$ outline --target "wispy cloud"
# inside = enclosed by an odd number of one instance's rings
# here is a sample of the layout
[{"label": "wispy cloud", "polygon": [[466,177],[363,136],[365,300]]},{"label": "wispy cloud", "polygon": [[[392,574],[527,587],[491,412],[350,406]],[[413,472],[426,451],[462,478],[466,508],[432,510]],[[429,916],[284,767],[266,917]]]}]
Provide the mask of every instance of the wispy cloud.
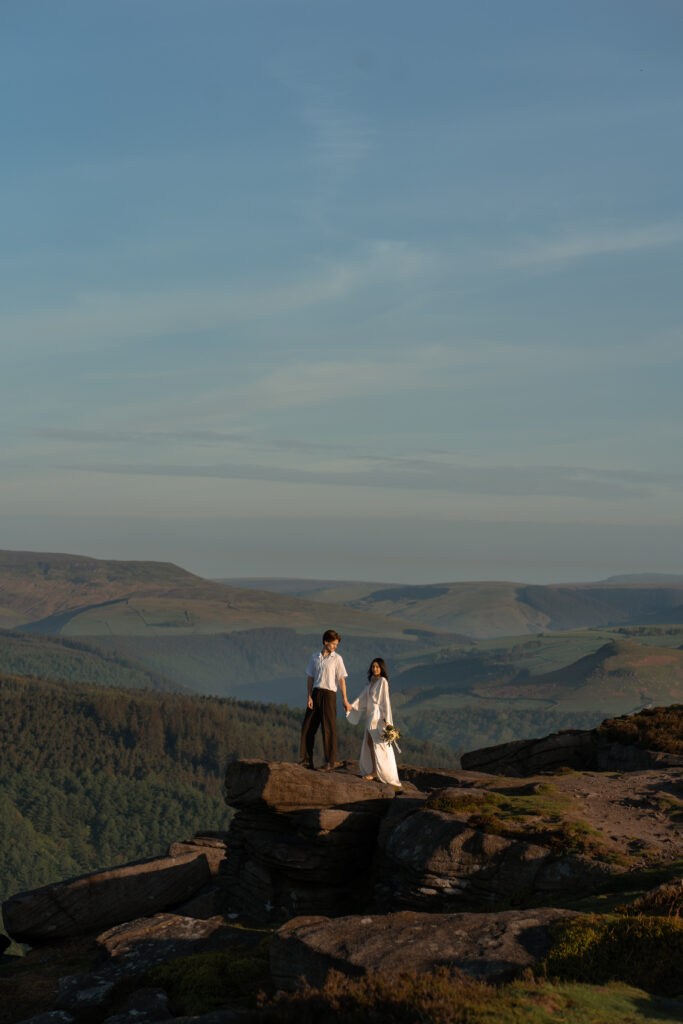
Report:
[{"label": "wispy cloud", "polygon": [[332,107],[325,108],[316,106],[307,108],[306,117],[314,132],[313,149],[317,157],[327,166],[342,172],[348,172],[356,166],[372,146],[375,132],[370,126],[357,116],[342,112]]},{"label": "wispy cloud", "polygon": [[608,254],[617,254],[683,243],[683,223],[662,223],[618,231],[567,234],[559,238],[530,240],[515,250],[503,256],[504,265],[521,267],[577,260]]},{"label": "wispy cloud", "polygon": [[449,386],[449,380],[439,373],[458,364],[458,355],[442,346],[429,346],[419,349],[393,353],[385,359],[354,359],[336,362],[330,361],[282,367],[260,379],[254,390],[268,407],[290,407],[325,404],[335,400],[343,402],[350,393],[356,398],[376,394],[379,387],[384,395],[406,390],[417,390],[426,386]]},{"label": "wispy cloud", "polygon": [[135,293],[93,292],[74,297],[68,306],[0,316],[0,336],[11,346],[37,349],[98,348],[119,340],[160,336],[171,333],[192,332],[220,329],[233,323],[278,316],[348,297],[355,292],[404,283],[425,272],[433,263],[428,254],[404,242],[395,240],[376,240],[344,259],[323,263],[277,283],[253,283],[238,290],[231,286],[201,289]]},{"label": "wispy cloud", "polygon": [[194,465],[130,464],[111,465],[96,463],[62,468],[112,474],[262,481],[347,487],[352,486],[420,491],[443,491],[464,494],[506,497],[548,496],[600,500],[613,500],[644,497],[662,487],[683,490],[683,476],[631,471],[607,470],[577,467],[527,466],[463,466],[427,460],[376,459],[374,464],[343,469],[325,468],[305,468],[282,465],[226,464],[200,466]]},{"label": "wispy cloud", "polygon": [[27,431],[26,436],[50,440],[74,442],[78,444],[104,443],[109,444],[137,444],[141,443],[154,444],[170,442],[193,443],[212,445],[217,443],[245,441],[244,431],[225,431],[201,429],[178,431],[109,431],[61,428],[47,429]]}]

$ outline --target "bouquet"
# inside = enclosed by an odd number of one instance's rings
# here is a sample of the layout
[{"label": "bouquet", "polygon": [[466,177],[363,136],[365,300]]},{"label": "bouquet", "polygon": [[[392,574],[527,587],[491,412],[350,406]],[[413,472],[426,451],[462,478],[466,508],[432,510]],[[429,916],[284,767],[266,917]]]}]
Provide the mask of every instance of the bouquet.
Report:
[{"label": "bouquet", "polygon": [[401,736],[400,731],[392,724],[386,724],[382,736],[382,741],[390,745],[394,744],[397,752],[401,752],[397,742],[396,742]]}]

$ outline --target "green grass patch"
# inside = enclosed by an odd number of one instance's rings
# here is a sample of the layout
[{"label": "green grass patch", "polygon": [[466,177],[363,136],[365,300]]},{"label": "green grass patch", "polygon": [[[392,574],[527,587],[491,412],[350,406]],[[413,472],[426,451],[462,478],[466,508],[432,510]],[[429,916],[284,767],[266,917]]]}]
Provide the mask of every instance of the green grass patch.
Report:
[{"label": "green grass patch", "polygon": [[272,991],[270,978],[268,954],[270,939],[269,935],[250,951],[244,949],[203,953],[181,958],[152,969],[148,976],[151,983],[164,988],[168,995],[174,1015],[200,1015],[228,1005],[232,1007],[255,1007],[258,993]]},{"label": "green grass patch", "polygon": [[683,878],[679,877],[646,893],[631,903],[618,905],[615,909],[619,913],[631,915],[638,914],[644,914],[657,916],[680,917],[683,913]]},{"label": "green grass patch", "polygon": [[447,813],[468,814],[467,825],[478,830],[516,840],[537,843],[561,854],[571,853],[592,856],[607,862],[619,863],[624,859],[606,845],[600,832],[578,817],[578,809],[573,798],[557,789],[551,782],[532,783],[502,791],[474,792],[447,790],[436,793],[427,802],[427,807]]},{"label": "green grass patch", "polygon": [[625,1024],[636,1021],[640,1024],[680,1024],[683,1004],[659,998],[623,984],[595,987],[583,984],[525,980],[497,987],[463,976],[454,976],[444,967],[431,974],[411,972],[393,978],[377,974],[359,979],[350,979],[333,971],[321,989],[304,988],[292,994],[281,994],[247,1019],[255,1024],[429,1024],[594,1024]]},{"label": "green grass patch", "polygon": [[666,996],[683,995],[683,922],[680,918],[643,915],[618,917],[590,915],[561,922],[553,927],[554,947],[542,965],[548,977],[594,984],[616,981],[628,982],[653,993]]}]

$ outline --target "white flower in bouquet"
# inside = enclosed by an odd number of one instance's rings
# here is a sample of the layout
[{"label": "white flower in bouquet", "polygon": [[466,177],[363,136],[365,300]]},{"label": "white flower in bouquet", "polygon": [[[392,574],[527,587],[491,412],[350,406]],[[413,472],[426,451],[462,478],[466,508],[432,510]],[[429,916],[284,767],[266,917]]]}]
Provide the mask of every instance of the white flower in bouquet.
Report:
[{"label": "white flower in bouquet", "polygon": [[382,741],[390,745],[393,743],[400,754],[400,749],[396,741],[401,737],[400,731],[392,724],[386,724],[382,736]]}]

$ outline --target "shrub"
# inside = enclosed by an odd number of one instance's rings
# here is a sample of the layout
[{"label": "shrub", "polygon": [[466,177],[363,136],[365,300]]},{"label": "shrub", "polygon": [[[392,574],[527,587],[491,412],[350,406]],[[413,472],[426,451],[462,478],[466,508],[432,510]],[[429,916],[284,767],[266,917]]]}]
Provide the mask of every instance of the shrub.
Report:
[{"label": "shrub", "polygon": [[166,989],[175,1014],[199,1015],[229,1004],[254,1005],[259,991],[271,988],[269,972],[268,951],[270,935],[253,949],[202,953],[180,958],[155,968],[149,974],[149,981]]},{"label": "shrub", "polygon": [[397,977],[377,975],[352,980],[332,971],[322,989],[305,988],[290,994],[282,994],[247,1016],[248,1024],[556,1024],[559,1020],[578,1024],[620,1024],[637,1020],[642,1024],[669,1023],[680,1019],[677,1007],[672,1009],[641,990],[617,983],[598,988],[576,983],[553,983],[527,978],[497,987],[462,976],[452,976],[445,967],[432,974],[406,973]]},{"label": "shrub", "polygon": [[647,749],[675,754],[683,754],[683,705],[677,704],[666,707],[646,708],[634,715],[628,715],[605,720],[598,728],[597,732],[602,738],[612,741]]},{"label": "shrub", "polygon": [[683,910],[683,878],[677,878],[646,893],[632,903],[615,907],[616,911],[623,914],[632,915],[645,914],[653,916],[680,917]]},{"label": "shrub", "polygon": [[559,923],[553,928],[555,943],[543,966],[549,977],[599,984],[609,981],[625,981],[648,991],[668,996],[683,994],[683,919],[639,915],[619,917],[584,916]]}]

